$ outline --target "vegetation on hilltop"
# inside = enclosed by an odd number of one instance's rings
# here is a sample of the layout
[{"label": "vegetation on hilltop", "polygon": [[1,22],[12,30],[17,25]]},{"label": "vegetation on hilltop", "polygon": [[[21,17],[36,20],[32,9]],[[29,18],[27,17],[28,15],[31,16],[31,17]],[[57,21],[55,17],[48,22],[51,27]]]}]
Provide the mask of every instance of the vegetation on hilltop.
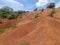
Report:
[{"label": "vegetation on hilltop", "polygon": [[51,8],[52,9],[49,15],[51,17],[53,17],[53,14],[57,13],[56,12],[55,7],[55,3],[50,3],[47,7],[47,8]]},{"label": "vegetation on hilltop", "polygon": [[27,11],[23,11],[21,10],[15,11],[11,8],[7,6],[5,6],[1,8],[0,11],[0,18],[12,19],[16,19],[19,15],[26,12]]},{"label": "vegetation on hilltop", "polygon": [[48,3],[50,4],[46,7],[49,8],[55,8],[55,3],[51,2],[53,3]]}]

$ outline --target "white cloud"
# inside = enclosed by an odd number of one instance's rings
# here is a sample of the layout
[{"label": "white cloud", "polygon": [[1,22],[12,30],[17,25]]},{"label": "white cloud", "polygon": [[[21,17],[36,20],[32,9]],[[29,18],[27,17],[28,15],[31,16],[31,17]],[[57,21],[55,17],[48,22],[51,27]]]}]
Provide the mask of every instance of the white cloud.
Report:
[{"label": "white cloud", "polygon": [[55,2],[55,0],[49,0],[49,4],[51,2]]},{"label": "white cloud", "polygon": [[46,5],[47,3],[54,2],[54,0],[38,0],[38,2],[36,2],[36,6],[38,7]]},{"label": "white cloud", "polygon": [[40,1],[36,2],[36,5],[37,7],[42,6],[48,3],[48,0],[38,0]]},{"label": "white cloud", "polygon": [[56,8],[60,7],[60,2],[59,2],[57,3],[56,4]]}]

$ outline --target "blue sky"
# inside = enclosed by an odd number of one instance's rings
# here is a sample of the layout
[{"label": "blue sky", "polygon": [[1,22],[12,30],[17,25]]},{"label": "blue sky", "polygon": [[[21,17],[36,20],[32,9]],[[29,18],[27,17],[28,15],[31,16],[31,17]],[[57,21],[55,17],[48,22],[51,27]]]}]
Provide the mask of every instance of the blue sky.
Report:
[{"label": "blue sky", "polygon": [[0,0],[0,8],[4,6],[8,6],[14,9],[15,10],[22,10],[31,11],[35,9],[36,8],[41,8],[39,9],[44,8],[46,7],[48,3],[53,2],[57,3],[56,4],[56,8],[59,7],[60,7],[60,0]]}]

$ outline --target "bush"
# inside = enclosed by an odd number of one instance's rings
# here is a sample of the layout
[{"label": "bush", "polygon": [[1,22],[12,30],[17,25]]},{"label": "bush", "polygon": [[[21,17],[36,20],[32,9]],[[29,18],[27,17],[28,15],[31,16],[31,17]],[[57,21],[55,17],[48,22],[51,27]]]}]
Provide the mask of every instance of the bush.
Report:
[{"label": "bush", "polygon": [[18,18],[19,14],[26,13],[26,11],[18,10],[19,11],[15,11],[11,8],[6,6],[4,8],[3,6],[0,10],[0,18],[5,18],[11,20],[9,19],[14,19]]},{"label": "bush", "polygon": [[55,3],[51,3],[46,7],[49,8],[54,8],[55,7]]},{"label": "bush", "polygon": [[0,20],[0,24],[2,24],[2,22],[4,21]]},{"label": "bush", "polygon": [[0,33],[6,32],[5,31],[5,30],[0,29]]},{"label": "bush", "polygon": [[7,29],[0,29],[0,34],[4,33],[4,32],[9,30],[9,28],[5,28]]},{"label": "bush", "polygon": [[56,12],[55,8],[54,7],[49,15],[49,16],[53,17],[53,13],[54,15]]},{"label": "bush", "polygon": [[17,13],[19,14],[26,13],[26,11],[18,10]]},{"label": "bush", "polygon": [[9,7],[5,6],[6,7],[2,7],[0,10],[0,13],[2,18],[7,18],[7,16],[11,15],[13,11],[13,9]]},{"label": "bush", "polygon": [[22,18],[22,15],[20,15],[20,18]]},{"label": "bush", "polygon": [[17,28],[17,25],[16,24],[11,27],[16,28]]},{"label": "bush", "polygon": [[37,14],[36,13],[35,18],[38,18],[39,16],[39,14]]},{"label": "bush", "polygon": [[21,43],[21,45],[30,45],[30,44],[26,42],[22,42],[24,43]]},{"label": "bush", "polygon": [[16,19],[17,17],[17,15],[13,15],[15,14],[8,16],[7,19],[11,20],[12,19]]},{"label": "bush", "polygon": [[39,10],[37,9],[37,8],[33,10],[35,11]]},{"label": "bush", "polygon": [[44,10],[45,9],[40,10],[43,12]]}]

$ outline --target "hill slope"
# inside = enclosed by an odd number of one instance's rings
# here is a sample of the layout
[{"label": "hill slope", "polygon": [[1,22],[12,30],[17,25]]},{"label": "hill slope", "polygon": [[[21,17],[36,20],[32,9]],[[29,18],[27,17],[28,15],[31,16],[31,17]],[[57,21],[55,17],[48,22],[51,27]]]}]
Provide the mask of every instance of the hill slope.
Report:
[{"label": "hill slope", "polygon": [[[60,16],[59,18],[60,11],[59,13],[60,9],[57,9],[58,12],[57,11],[54,15],[54,17],[47,16],[50,14],[51,10],[52,9],[47,9],[43,11],[44,12],[39,11],[28,13],[28,17],[27,15],[26,17],[23,21],[23,22],[19,22],[19,26],[20,25],[22,26],[20,26],[17,28],[10,31],[3,33],[5,34],[0,35],[0,45],[22,45],[20,44],[25,42],[30,44],[31,45],[60,45],[60,18],[59,20]],[[34,17],[36,13],[38,13],[39,12],[40,17],[39,17],[35,19]],[[25,20],[28,19],[27,21]],[[58,13],[58,15],[56,14]],[[41,13],[41,14],[40,15],[40,13]],[[30,14],[31,14],[31,15],[30,16]],[[32,17],[32,15],[33,15],[33,16]],[[24,22],[24,21],[25,21],[26,22]],[[22,24],[23,25],[21,25],[21,24]]]}]

